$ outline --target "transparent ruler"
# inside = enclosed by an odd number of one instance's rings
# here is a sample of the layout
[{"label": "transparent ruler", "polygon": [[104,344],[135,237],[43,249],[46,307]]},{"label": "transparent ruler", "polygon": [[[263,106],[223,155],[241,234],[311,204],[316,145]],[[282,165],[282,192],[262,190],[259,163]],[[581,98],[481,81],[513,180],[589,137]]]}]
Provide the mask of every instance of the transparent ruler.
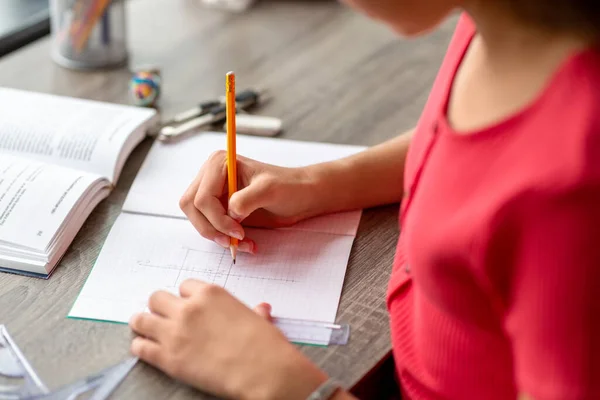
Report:
[{"label": "transparent ruler", "polygon": [[350,329],[349,324],[335,324],[301,320],[282,318],[274,318],[273,322],[285,335],[291,342],[302,344],[309,344],[322,346],[335,345],[346,345],[349,339]]},{"label": "transparent ruler", "polygon": [[71,400],[84,398],[88,400],[106,400],[136,364],[138,360],[135,356],[94,374],[81,379],[50,392],[41,380],[10,336],[5,326],[0,325],[0,400]]}]

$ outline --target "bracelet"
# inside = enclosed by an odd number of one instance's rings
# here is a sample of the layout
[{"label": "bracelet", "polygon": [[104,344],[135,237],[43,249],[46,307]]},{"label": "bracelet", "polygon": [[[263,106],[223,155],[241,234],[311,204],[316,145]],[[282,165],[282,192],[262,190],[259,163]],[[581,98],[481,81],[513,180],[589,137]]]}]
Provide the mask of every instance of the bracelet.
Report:
[{"label": "bracelet", "polygon": [[337,390],[341,389],[341,387],[334,379],[330,378],[322,384],[313,392],[307,397],[307,400],[328,400],[334,395]]}]

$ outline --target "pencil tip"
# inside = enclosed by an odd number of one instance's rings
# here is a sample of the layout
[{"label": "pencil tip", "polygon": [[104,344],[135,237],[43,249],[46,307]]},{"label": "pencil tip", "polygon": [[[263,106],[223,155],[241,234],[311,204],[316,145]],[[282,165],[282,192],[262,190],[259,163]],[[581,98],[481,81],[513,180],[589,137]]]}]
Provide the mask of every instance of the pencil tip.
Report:
[{"label": "pencil tip", "polygon": [[236,246],[230,246],[230,249],[232,258],[234,265],[236,262],[237,250]]}]

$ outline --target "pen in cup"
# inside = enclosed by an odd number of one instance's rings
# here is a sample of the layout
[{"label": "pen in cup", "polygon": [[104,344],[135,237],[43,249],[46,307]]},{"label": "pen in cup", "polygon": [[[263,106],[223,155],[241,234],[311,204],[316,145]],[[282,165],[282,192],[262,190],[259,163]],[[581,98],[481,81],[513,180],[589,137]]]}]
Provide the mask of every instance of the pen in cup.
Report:
[{"label": "pen in cup", "polygon": [[110,5],[104,12],[101,22],[101,27],[102,41],[105,46],[109,45],[110,41]]}]

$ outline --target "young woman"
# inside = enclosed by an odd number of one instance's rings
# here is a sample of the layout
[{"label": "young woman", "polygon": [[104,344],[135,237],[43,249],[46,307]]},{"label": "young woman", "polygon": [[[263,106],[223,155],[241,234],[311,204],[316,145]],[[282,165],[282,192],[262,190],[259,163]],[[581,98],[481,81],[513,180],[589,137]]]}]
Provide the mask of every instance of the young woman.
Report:
[{"label": "young woman", "polygon": [[[588,0],[350,0],[351,5],[409,37],[433,29],[456,8],[463,13],[421,118],[415,130],[349,158],[299,169],[280,168],[240,157],[238,168],[243,189],[232,196],[227,213],[221,202],[227,186],[224,153],[211,156],[180,202],[190,221],[204,237],[226,246],[231,236],[241,238],[240,251],[259,252],[251,238],[244,235],[243,225],[278,226],[319,214],[401,201],[401,232],[387,296],[398,377],[404,398],[425,399],[600,399],[600,97],[600,6]],[[269,305],[260,305],[254,313],[221,288],[194,280],[181,285],[181,298],[160,291],[150,298],[151,313],[134,316],[130,325],[140,335],[132,341],[132,352],[165,372],[203,390],[226,397],[244,399],[303,399],[329,380],[268,322]],[[343,399],[352,396],[340,388],[330,398]]]}]

